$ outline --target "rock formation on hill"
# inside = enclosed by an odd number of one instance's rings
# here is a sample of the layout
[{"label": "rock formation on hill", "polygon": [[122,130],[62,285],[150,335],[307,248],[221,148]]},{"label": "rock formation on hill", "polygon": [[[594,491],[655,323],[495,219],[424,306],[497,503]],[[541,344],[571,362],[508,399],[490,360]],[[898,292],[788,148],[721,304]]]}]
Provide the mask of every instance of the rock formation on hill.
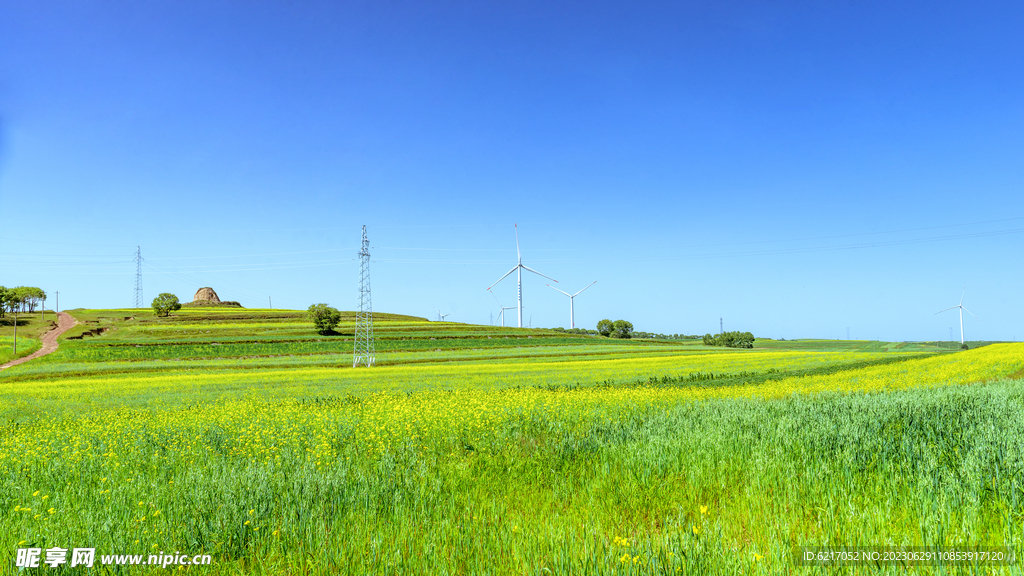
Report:
[{"label": "rock formation on hill", "polygon": [[210,287],[203,287],[197,291],[192,302],[199,302],[222,303],[215,291]]},{"label": "rock formation on hill", "polygon": [[203,287],[197,291],[192,302],[185,303],[183,306],[188,307],[241,307],[240,303],[236,301],[222,301],[212,287]]}]

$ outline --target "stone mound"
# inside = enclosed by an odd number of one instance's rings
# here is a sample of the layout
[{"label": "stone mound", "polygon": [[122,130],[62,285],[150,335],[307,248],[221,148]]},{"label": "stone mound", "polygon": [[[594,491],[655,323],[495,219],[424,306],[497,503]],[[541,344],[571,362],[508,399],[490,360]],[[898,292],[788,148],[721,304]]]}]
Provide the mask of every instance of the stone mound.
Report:
[{"label": "stone mound", "polygon": [[203,287],[197,291],[192,302],[203,302],[220,303],[221,301],[215,291],[210,287]]},{"label": "stone mound", "polygon": [[240,303],[236,301],[222,301],[216,302],[199,300],[201,301],[195,301],[182,304],[183,307],[242,307]]}]

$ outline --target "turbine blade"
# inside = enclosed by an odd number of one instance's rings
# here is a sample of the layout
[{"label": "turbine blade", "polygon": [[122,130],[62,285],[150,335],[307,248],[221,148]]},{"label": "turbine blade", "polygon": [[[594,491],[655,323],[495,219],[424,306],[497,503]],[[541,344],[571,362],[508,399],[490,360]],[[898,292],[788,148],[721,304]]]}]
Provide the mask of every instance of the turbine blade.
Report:
[{"label": "turbine blade", "polygon": [[519,262],[521,263],[521,256],[519,244],[518,239],[518,231],[517,224],[514,224],[515,230],[516,241],[517,251],[517,257]]},{"label": "turbine blade", "polygon": [[961,307],[959,306],[954,306],[940,311],[936,313],[936,315],[949,310],[955,309]]},{"label": "turbine blade", "polygon": [[488,292],[492,294],[492,296],[496,301],[499,305],[499,307],[503,307],[502,306],[500,302],[497,298],[496,296],[490,288],[487,288]]},{"label": "turbine blade", "polygon": [[977,316],[973,315],[973,313],[972,313],[964,307],[960,306],[963,310],[968,312],[969,314],[977,319]]},{"label": "turbine blade", "polygon": [[512,273],[516,271],[519,266],[518,265],[512,269],[504,275],[497,281],[487,288],[487,290],[490,290],[495,285],[508,276]]},{"label": "turbine blade", "polygon": [[554,279],[536,271],[524,265],[520,265],[522,268],[529,271],[556,282],[558,282],[558,281]]},{"label": "turbine blade", "polygon": [[960,300],[960,304],[961,306],[964,298],[965,292],[965,286],[964,289],[962,293],[961,302]]},{"label": "turbine blade", "polygon": [[566,292],[563,291],[554,287],[549,284],[546,284],[546,286],[547,286],[566,295],[567,296],[573,297],[575,295],[571,295]]},{"label": "turbine blade", "polygon": [[574,297],[590,287],[598,281],[594,281],[589,285],[579,291],[575,294],[572,296]]}]

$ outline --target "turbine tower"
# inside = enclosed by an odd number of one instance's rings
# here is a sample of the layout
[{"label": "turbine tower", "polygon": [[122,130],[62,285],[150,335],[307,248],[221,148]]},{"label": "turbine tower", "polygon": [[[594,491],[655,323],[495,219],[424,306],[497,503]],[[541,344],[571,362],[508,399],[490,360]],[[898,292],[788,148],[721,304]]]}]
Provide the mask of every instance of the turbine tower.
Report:
[{"label": "turbine tower", "polygon": [[498,304],[500,309],[499,316],[501,322],[501,326],[505,328],[504,319],[504,311],[507,310],[515,309],[515,307],[503,307],[498,299],[494,293],[488,289],[488,290],[492,295],[495,299]]},{"label": "turbine tower", "polygon": [[956,306],[945,309],[936,313],[936,315],[949,310],[955,309],[959,308],[959,313],[961,333],[961,344],[964,344],[963,317],[962,315],[965,310],[972,316],[974,316],[977,320],[977,317],[971,313],[966,308],[962,306],[963,298],[964,300],[965,288],[961,298],[960,304]]},{"label": "turbine tower", "polygon": [[516,223],[515,228],[518,264],[488,288],[488,290],[512,273],[517,271],[518,291],[518,327],[523,328],[522,275],[522,270],[526,270],[553,281],[558,282],[558,281],[540,273],[522,264],[518,240],[518,231]]},{"label": "turbine tower", "polygon": [[366,226],[363,224],[361,250],[359,254],[361,265],[359,300],[359,309],[356,313],[356,324],[354,348],[353,367],[363,364],[368,367],[373,366],[375,362],[375,341],[373,333],[372,307],[369,270],[369,242],[367,236]]},{"label": "turbine tower", "polygon": [[573,329],[575,328],[574,321],[574,298],[582,292],[594,284],[596,284],[596,280],[589,285],[582,289],[576,293],[571,295],[561,290],[554,287],[549,284],[547,286],[560,292],[564,294],[570,298],[570,328]]}]

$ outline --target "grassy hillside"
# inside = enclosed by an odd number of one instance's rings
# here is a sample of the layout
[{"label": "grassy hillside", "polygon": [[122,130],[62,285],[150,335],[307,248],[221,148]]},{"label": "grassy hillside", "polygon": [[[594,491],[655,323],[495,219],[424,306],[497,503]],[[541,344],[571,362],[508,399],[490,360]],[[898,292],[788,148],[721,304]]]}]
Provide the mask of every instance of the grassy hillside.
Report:
[{"label": "grassy hillside", "polygon": [[[300,367],[341,368],[351,365],[354,330],[354,313],[344,313],[342,322],[331,335],[319,335],[301,311],[224,308],[183,309],[167,317],[157,317],[147,310],[70,310],[81,323],[64,336],[59,351],[29,366],[19,367],[3,375],[8,379],[46,377],[56,372],[66,376],[111,373],[176,371],[184,368],[209,370]],[[483,361],[552,356],[593,357],[616,357],[693,349],[679,344],[629,341],[567,334],[541,329],[507,328],[436,322],[417,317],[377,313],[374,324],[378,364],[386,366],[428,362]]]},{"label": "grassy hillside", "polygon": [[15,315],[9,313],[0,319],[0,364],[29,355],[41,347],[40,336],[56,325],[57,315],[50,310],[43,313],[22,313],[18,314],[17,338],[18,337],[17,353],[14,352]]}]

